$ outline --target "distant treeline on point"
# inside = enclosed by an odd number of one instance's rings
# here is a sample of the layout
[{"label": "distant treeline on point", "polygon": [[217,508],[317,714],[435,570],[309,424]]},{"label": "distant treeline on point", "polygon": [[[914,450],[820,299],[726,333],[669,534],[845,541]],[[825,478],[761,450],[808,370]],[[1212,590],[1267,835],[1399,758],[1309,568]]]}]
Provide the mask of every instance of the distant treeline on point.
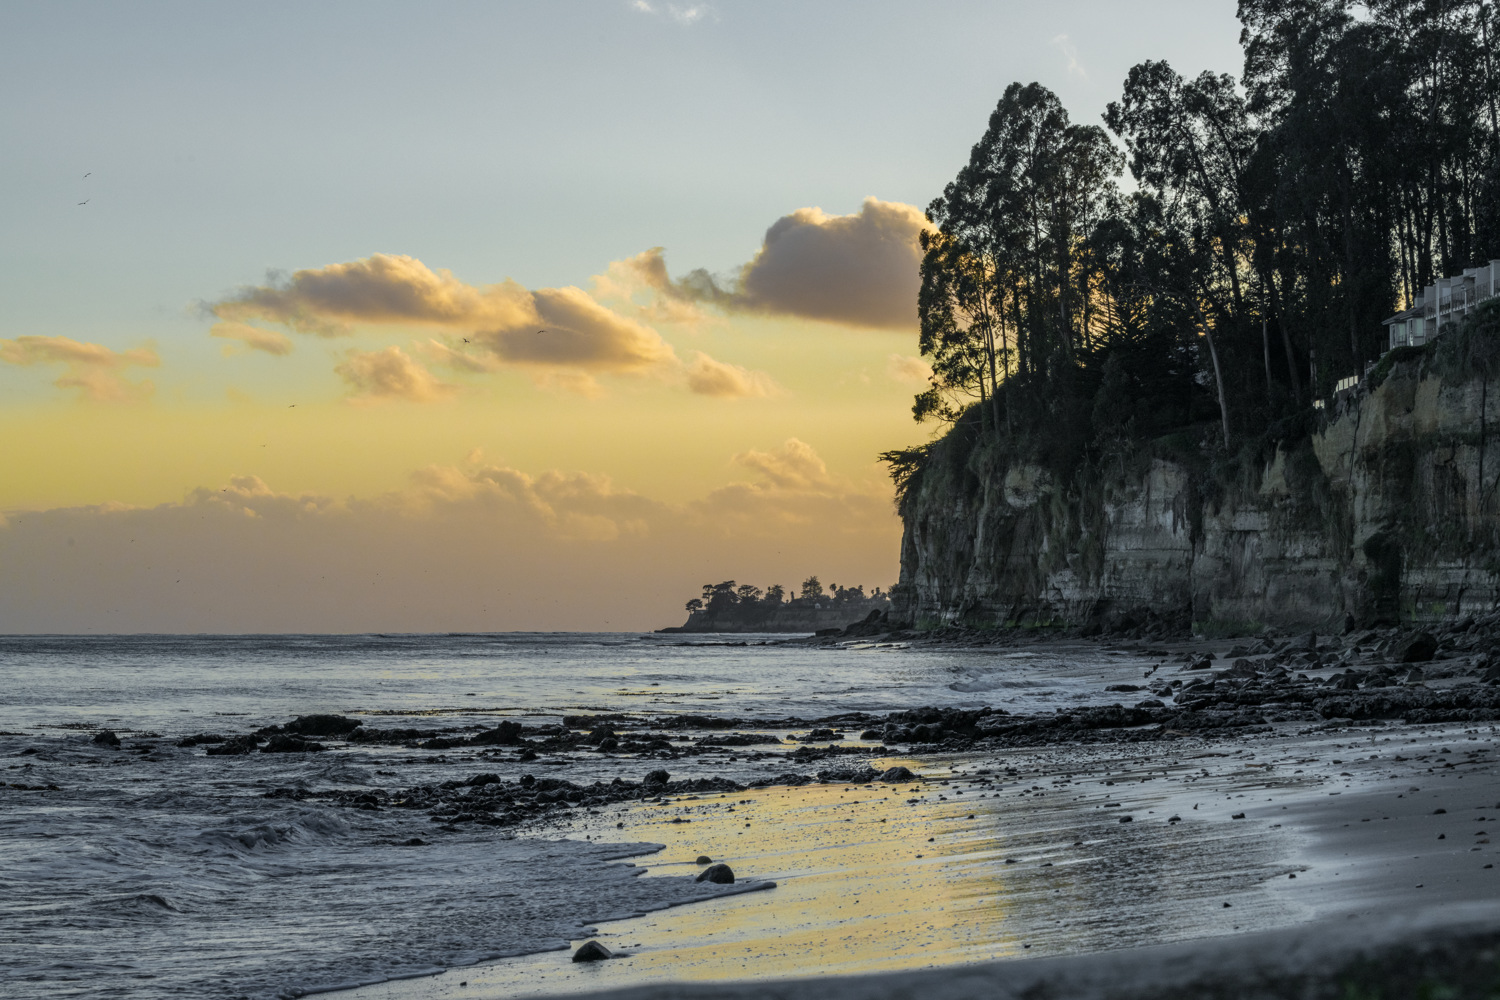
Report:
[{"label": "distant treeline on point", "polygon": [[826,591],[817,576],[809,576],[801,585],[798,591],[790,596],[782,585],[773,585],[763,590],[751,584],[737,584],[732,580],[702,586],[702,596],[686,602],[685,609],[690,613],[706,612],[710,615],[754,609],[772,610],[785,607],[818,610],[888,602],[888,595],[878,587],[867,595],[862,585],[848,588],[832,583]]}]

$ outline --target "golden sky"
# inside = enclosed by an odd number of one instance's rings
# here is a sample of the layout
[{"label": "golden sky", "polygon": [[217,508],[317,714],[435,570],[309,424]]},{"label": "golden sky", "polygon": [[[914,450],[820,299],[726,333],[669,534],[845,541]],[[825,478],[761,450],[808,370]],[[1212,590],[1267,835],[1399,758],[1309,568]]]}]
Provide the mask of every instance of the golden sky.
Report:
[{"label": "golden sky", "polygon": [[909,411],[926,369],[915,353],[916,241],[924,206],[953,177],[1008,82],[1041,79],[1083,120],[1098,115],[1133,61],[1168,57],[1182,71],[1237,68],[1233,0],[1162,0],[1142,9],[1112,0],[954,4],[651,3],[595,0],[563,5],[456,0],[438,13],[384,2],[232,6],[160,1],[132,7],[83,1],[0,7],[0,213],[8,237],[0,243],[0,632],[650,629],[680,622],[683,603],[708,581],[889,586],[898,576],[899,527],[878,453],[928,439]]},{"label": "golden sky", "polygon": [[29,630],[363,631],[642,628],[671,624],[702,583],[727,578],[792,586],[813,573],[832,583],[890,586],[900,534],[876,452],[915,435],[906,410],[923,372],[911,349],[920,211],[871,198],[847,216],[804,207],[773,221],[758,252],[731,276],[672,278],[659,247],[613,262],[576,285],[529,289],[506,277],[472,282],[409,255],[378,254],[291,272],[198,304],[204,335],[218,346],[212,364],[179,365],[150,341],[121,351],[55,334],[0,339],[7,377],[49,382],[53,393],[0,408],[0,467],[26,471],[0,482],[0,557],[27,581],[8,595],[4,611]]}]

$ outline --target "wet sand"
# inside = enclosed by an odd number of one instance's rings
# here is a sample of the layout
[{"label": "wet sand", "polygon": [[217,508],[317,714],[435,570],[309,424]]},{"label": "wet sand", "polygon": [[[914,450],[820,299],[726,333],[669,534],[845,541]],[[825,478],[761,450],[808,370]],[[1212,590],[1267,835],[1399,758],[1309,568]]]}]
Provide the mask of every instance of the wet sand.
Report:
[{"label": "wet sand", "polygon": [[777,888],[599,925],[595,938],[626,957],[585,966],[561,950],[350,991],[350,1000],[417,1000],[453,996],[496,998],[583,993],[677,982],[671,996],[781,996],[783,982],[814,975],[844,996],[894,997],[916,984],[938,996],[958,982],[987,983],[1036,967],[1037,956],[1129,955],[1170,942],[1259,940],[1253,936],[1297,927],[1323,941],[1334,923],[1388,923],[1393,916],[1500,898],[1490,833],[1500,835],[1500,783],[1495,774],[1496,731],[1488,724],[1405,726],[1376,723],[1147,744],[1106,744],[877,760],[876,767],[906,765],[927,779],[918,785],[815,785],[693,796],[569,816],[554,832],[578,838],[662,842],[662,852],[633,860],[651,877],[694,871],[699,854],[731,864],[739,876],[777,881]]}]

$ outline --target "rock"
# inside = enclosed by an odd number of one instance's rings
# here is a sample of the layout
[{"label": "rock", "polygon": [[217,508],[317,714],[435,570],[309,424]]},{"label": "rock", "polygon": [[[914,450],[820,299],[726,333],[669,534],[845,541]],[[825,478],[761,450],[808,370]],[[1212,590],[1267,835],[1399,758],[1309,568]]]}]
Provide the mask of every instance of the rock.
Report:
[{"label": "rock", "polygon": [[670,778],[669,772],[664,769],[656,769],[646,774],[643,779],[643,784],[649,786],[665,786],[668,782]]},{"label": "rock", "polygon": [[1415,684],[1422,683],[1426,679],[1423,671],[1419,668],[1414,667],[1405,675],[1404,684]]},{"label": "rock", "polygon": [[265,746],[260,748],[260,753],[301,753],[326,751],[327,747],[323,744],[303,739],[299,736],[279,734],[271,737]]},{"label": "rock", "polygon": [[472,776],[463,783],[467,786],[476,787],[502,782],[500,776],[495,773],[481,773]]},{"label": "rock", "polygon": [[613,953],[606,947],[595,940],[590,940],[579,947],[572,956],[572,962],[589,962],[613,959]]},{"label": "rock", "polygon": [[872,729],[868,729],[861,732],[860,737],[861,740],[879,740],[883,739],[883,731]]},{"label": "rock", "polygon": [[727,864],[715,863],[706,868],[696,877],[695,882],[707,882],[719,884],[733,884],[735,880],[734,872]]},{"label": "rock", "polygon": [[1395,649],[1395,658],[1402,663],[1426,662],[1432,660],[1437,650],[1438,645],[1437,640],[1428,632],[1418,632],[1398,644]]},{"label": "rock", "polygon": [[175,745],[180,748],[190,748],[194,746],[205,744],[220,744],[226,742],[226,738],[218,734],[200,733],[185,737],[177,741]]},{"label": "rock", "polygon": [[262,735],[288,734],[300,736],[344,736],[361,726],[363,721],[332,714],[315,714],[304,716],[300,716],[281,727],[270,727],[260,731]]},{"label": "rock", "polygon": [[1154,708],[1158,709],[1166,707],[1162,701],[1155,699],[1148,699],[1137,703],[1135,708],[1146,709]]},{"label": "rock", "polygon": [[704,855],[697,856],[697,858],[695,863],[699,865],[707,865],[713,863],[711,857]]},{"label": "rock", "polygon": [[118,748],[121,744],[121,742],[115,733],[109,730],[101,730],[92,738],[92,743],[96,745]]},{"label": "rock", "polygon": [[1141,686],[1133,684],[1124,683],[1120,684],[1106,685],[1105,692],[1119,692],[1124,693],[1133,692],[1141,690]]},{"label": "rock", "polygon": [[880,780],[887,783],[901,783],[916,780],[916,776],[907,768],[903,766],[895,766],[884,771],[881,775]]},{"label": "rock", "polygon": [[468,742],[473,745],[517,745],[521,743],[522,725],[512,721],[506,720],[501,722],[493,729],[483,731],[471,738]]},{"label": "rock", "polygon": [[241,755],[251,753],[263,740],[257,735],[251,734],[231,738],[218,745],[209,746],[206,752],[207,755]]}]

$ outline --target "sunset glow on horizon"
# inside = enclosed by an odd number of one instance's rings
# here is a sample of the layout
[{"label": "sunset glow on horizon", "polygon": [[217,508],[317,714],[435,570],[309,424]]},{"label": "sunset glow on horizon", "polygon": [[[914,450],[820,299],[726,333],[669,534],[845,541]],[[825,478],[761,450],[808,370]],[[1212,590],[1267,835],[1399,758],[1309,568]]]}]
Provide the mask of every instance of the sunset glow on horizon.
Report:
[{"label": "sunset glow on horizon", "polygon": [[643,4],[605,0],[580,5],[456,5],[433,19],[399,6],[203,7],[191,5],[12,7],[0,13],[6,182],[0,195],[7,230],[0,314],[0,632],[637,630],[677,624],[702,583],[727,579],[792,586],[805,578],[886,588],[897,579],[900,529],[879,452],[926,441],[937,428],[910,418],[927,370],[916,349],[917,240],[925,207],[959,167],[1008,81],[1043,79],[1083,118],[1095,119],[1133,61],[1166,54],[1186,69],[1238,69],[1233,2],[1152,4],[1149,20],[1111,3],[945,5]]}]

